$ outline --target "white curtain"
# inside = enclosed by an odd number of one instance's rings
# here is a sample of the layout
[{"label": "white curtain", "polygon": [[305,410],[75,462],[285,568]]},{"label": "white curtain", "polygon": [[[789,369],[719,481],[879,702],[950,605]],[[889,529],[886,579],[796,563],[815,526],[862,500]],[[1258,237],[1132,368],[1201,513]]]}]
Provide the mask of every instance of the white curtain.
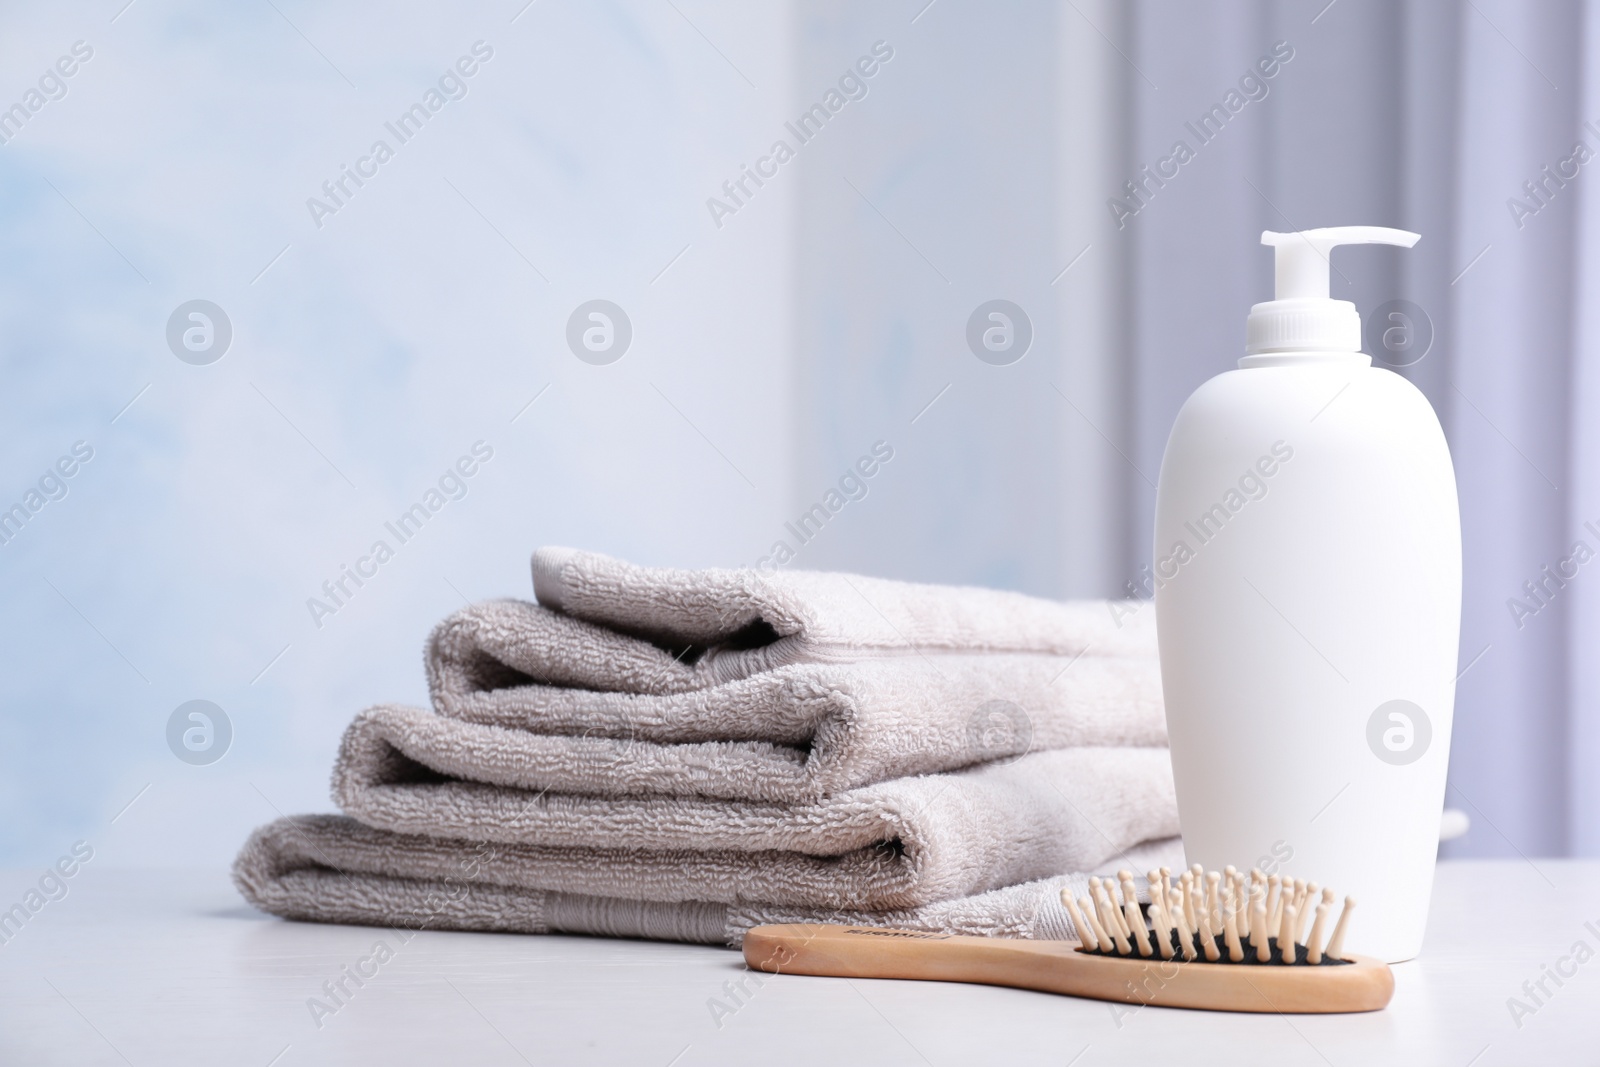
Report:
[{"label": "white curtain", "polygon": [[[1130,242],[1127,447],[1140,470],[1155,471],[1176,409],[1194,387],[1238,358],[1247,306],[1270,295],[1270,258],[1256,242],[1261,230],[1359,223],[1401,226],[1424,234],[1415,250],[1351,249],[1337,253],[1334,295],[1355,301],[1365,315],[1389,299],[1408,299],[1426,310],[1435,336],[1425,359],[1399,370],[1423,389],[1441,416],[1455,460],[1463,514],[1465,562],[1464,620],[1448,804],[1468,813],[1473,827],[1446,854],[1510,857],[1600,853],[1600,702],[1600,384],[1595,355],[1600,334],[1600,157],[1600,28],[1593,9],[1574,3],[1313,1],[1293,4],[1138,4],[1107,34],[1127,54],[1120,73],[1132,127],[1123,168],[1130,178],[1170,149],[1256,62],[1276,47],[1293,49],[1260,98],[1249,102],[1118,230],[1107,211],[1106,237]],[[1153,494],[1135,478],[1129,568],[1148,558]],[[1368,542],[1373,553],[1386,551],[1382,521],[1375,515]],[[1372,605],[1373,614],[1408,610],[1400,602]]]}]

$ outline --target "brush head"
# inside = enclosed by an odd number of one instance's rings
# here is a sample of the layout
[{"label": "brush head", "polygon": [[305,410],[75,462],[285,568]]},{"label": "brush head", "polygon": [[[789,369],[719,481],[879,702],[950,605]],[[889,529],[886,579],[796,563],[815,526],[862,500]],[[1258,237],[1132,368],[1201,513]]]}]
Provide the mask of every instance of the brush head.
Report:
[{"label": "brush head", "polygon": [[1111,958],[1256,966],[1341,967],[1353,963],[1343,952],[1343,941],[1355,899],[1349,896],[1329,939],[1323,944],[1334,893],[1312,882],[1263,872],[1258,868],[1243,874],[1231,865],[1221,872],[1207,872],[1198,864],[1174,877],[1165,869],[1147,872],[1149,904],[1139,903],[1131,871],[1119,871],[1115,879],[1090,878],[1088,896],[1074,900],[1065,888],[1060,896],[1079,935],[1081,953]]}]

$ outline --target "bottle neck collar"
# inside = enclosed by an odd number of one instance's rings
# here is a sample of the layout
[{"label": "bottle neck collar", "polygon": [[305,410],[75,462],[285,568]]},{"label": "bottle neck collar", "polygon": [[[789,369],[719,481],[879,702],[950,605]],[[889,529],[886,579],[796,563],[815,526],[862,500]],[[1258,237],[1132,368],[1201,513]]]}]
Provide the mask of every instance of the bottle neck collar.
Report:
[{"label": "bottle neck collar", "polygon": [[1354,368],[1372,366],[1372,359],[1369,355],[1359,352],[1300,351],[1296,352],[1274,352],[1246,355],[1238,360],[1238,367],[1242,369],[1265,367],[1292,366],[1338,366]]}]

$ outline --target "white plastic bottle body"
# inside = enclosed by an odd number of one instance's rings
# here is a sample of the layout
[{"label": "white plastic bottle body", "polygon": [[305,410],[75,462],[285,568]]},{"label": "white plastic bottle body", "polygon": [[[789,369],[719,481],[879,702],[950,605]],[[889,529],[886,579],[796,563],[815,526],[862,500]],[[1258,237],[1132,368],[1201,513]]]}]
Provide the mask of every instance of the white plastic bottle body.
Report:
[{"label": "white plastic bottle body", "polygon": [[1169,439],[1161,468],[1154,545],[1157,617],[1168,727],[1187,860],[1210,867],[1267,865],[1359,898],[1347,947],[1392,962],[1420,951],[1431,891],[1451,734],[1461,601],[1461,542],[1454,472],[1439,420],[1421,393],[1402,377],[1355,355],[1234,370],[1206,382],[1184,405]]}]

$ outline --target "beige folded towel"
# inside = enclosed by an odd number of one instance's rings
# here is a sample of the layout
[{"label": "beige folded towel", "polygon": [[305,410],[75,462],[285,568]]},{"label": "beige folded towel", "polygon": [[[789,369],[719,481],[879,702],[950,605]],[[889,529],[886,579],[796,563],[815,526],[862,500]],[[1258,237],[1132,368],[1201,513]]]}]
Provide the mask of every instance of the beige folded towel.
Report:
[{"label": "beige folded towel", "polygon": [[[689,900],[649,900],[547,891],[540,870],[548,856],[525,847],[449,841],[384,832],[338,815],[309,815],[280,819],[253,832],[233,868],[235,883],[247,901],[264,911],[287,919],[389,926],[398,930],[441,929],[637,937],[738,946],[745,930],[764,923],[831,922],[975,935],[1062,940],[1078,937],[1058,897],[1063,886],[1084,897],[1086,874],[1063,875],[921,907],[886,911]],[[1130,849],[1113,857],[1098,873],[1124,867],[1139,873],[1160,866],[1183,867],[1181,843],[1175,838]]]},{"label": "beige folded towel", "polygon": [[1058,603],[996,590],[920,585],[832,573],[645,569],[591,553],[541,548],[533,563],[539,604],[507,600],[475,605],[446,618],[429,639],[426,661],[434,707],[444,716],[525,730],[544,739],[524,750],[538,771],[523,779],[529,787],[593,793],[663,793],[798,802],[891,778],[945,770],[1044,748],[1166,744],[1152,612],[1117,618],[1106,602]]},{"label": "beige folded towel", "polygon": [[[1101,654],[1142,656],[1154,653],[1154,623],[1144,611],[1118,621],[1101,601],[1057,602],[994,589],[911,583],[832,572],[654,568],[638,566],[595,553],[553,547],[536,550],[532,563],[536,596],[541,605],[621,634],[634,634],[697,650],[697,658],[662,674],[631,675],[610,660],[563,661],[567,669],[594,669],[588,677],[595,687],[665,692],[743,677],[787,663],[860,658],[875,651],[897,655],[925,651],[1031,652],[1073,656],[1097,646]],[[669,654],[659,664],[670,668]]]},{"label": "beige folded towel", "polygon": [[[986,764],[964,771],[889,780],[802,805],[684,796],[605,796],[550,792],[546,784],[560,769],[541,762],[540,738],[505,728],[461,722],[416,709],[382,706],[359,714],[345,735],[333,777],[334,799],[347,814],[375,828],[434,837],[535,846],[543,849],[529,876],[539,889],[651,900],[756,901],[814,907],[905,908],[972,894],[1065,871],[1086,870],[1143,841],[1172,836],[1179,831],[1169,759],[1166,748],[1076,748],[1031,753],[1012,762]],[[575,773],[605,775],[604,755]]]},{"label": "beige folded towel", "polygon": [[247,900],[284,917],[472,929],[588,932],[728,943],[756,922],[828,920],[1019,936],[1071,933],[1045,880],[1110,863],[1144,869],[1133,850],[1178,832],[1151,613],[1116,613],[1106,602],[1058,603],[992,590],[915,585],[839,574],[640,568],[594,554],[544,548],[532,561],[538,604],[503,600],[474,606],[444,621],[428,641],[427,672],[436,712],[384,705],[360,714],[347,731],[334,772],[334,798],[348,815],[284,819],[256,831],[236,862],[235,877]]}]

